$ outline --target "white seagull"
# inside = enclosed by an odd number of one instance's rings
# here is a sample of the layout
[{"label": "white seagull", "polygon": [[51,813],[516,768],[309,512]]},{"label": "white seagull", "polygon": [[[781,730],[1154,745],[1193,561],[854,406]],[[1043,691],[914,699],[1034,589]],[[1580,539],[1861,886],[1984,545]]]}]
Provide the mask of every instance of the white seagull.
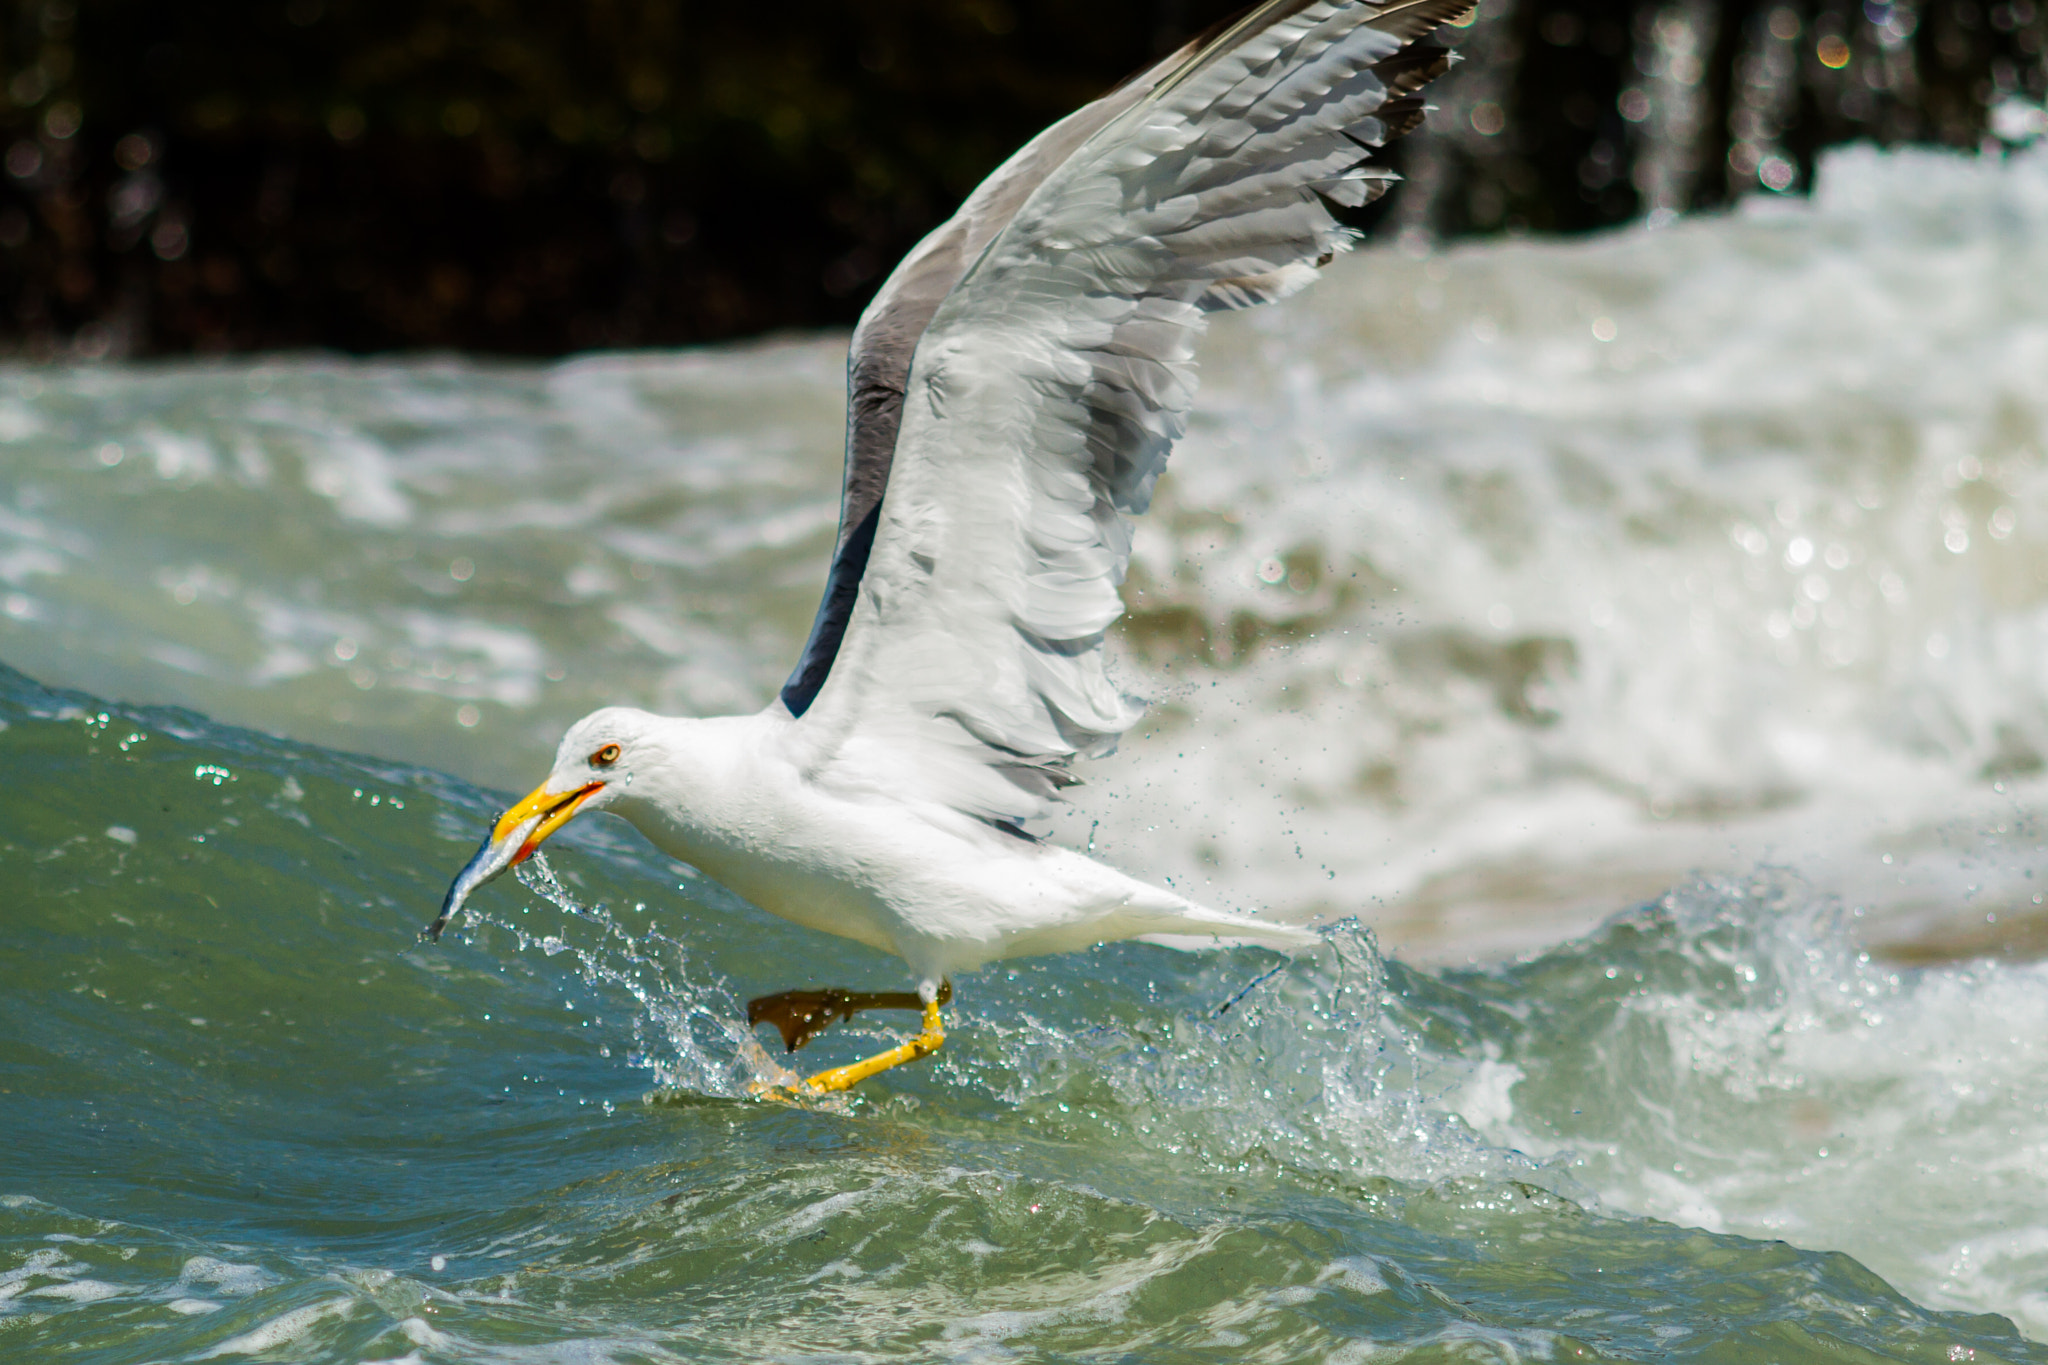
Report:
[{"label": "white seagull", "polygon": [[802,1081],[810,1091],[836,1090],[940,1046],[951,977],[996,960],[1155,934],[1290,947],[1315,940],[1304,928],[1209,909],[1025,832],[1074,783],[1073,760],[1106,754],[1141,710],[1107,675],[1104,633],[1119,616],[1131,531],[1187,419],[1195,384],[1193,352],[1210,312],[1271,302],[1301,289],[1355,237],[1330,210],[1370,202],[1396,177],[1365,158],[1423,118],[1418,89],[1449,67],[1450,53],[1425,38],[1469,15],[1474,0],[1267,0],[1044,131],[1005,163],[899,265],[863,316],[850,343],[847,457],[839,535],[821,608],[795,672],[762,713],[700,720],[605,707],[569,728],[547,780],[499,819],[424,933],[435,939],[476,888],[518,863],[580,810],[610,810],[660,848],[777,916],[902,956],[916,978],[916,992],[793,991],[749,1002],[749,1022],[774,1021],[790,1050],[858,1008],[919,1009],[923,1032],[900,1047]]}]

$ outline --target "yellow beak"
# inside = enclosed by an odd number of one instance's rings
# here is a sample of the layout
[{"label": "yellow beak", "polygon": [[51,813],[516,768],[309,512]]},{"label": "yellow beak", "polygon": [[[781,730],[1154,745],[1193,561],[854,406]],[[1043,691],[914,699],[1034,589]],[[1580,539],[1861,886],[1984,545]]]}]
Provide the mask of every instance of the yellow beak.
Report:
[{"label": "yellow beak", "polygon": [[509,839],[523,826],[539,818],[517,846],[517,850],[504,866],[514,866],[528,858],[540,844],[569,820],[586,800],[607,785],[599,780],[566,794],[549,793],[544,784],[504,813],[492,831],[485,847],[493,847]]},{"label": "yellow beak", "polygon": [[544,784],[505,812],[451,885],[436,918],[421,933],[426,940],[437,940],[448,923],[459,913],[471,892],[531,856],[540,844],[574,816],[578,809],[607,784],[598,780],[567,793],[550,792]]}]

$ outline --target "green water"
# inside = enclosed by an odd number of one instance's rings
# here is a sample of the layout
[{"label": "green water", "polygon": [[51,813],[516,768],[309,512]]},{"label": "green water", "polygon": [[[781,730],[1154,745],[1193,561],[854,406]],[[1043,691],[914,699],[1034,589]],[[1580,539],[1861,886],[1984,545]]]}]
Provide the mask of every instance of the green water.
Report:
[{"label": "green water", "polygon": [[[977,1361],[2048,1360],[2004,1318],[1920,1307],[1852,1257],[1609,1212],[1594,1189],[1675,1136],[1712,1161],[1771,1165],[1774,1121],[1817,1093],[1851,1106],[1854,1082],[1807,1091],[1673,1063],[1677,1015],[1752,1018],[1783,1035],[1808,983],[1910,1007],[1899,979],[1869,977],[1817,926],[1793,946],[1759,929],[1770,888],[1696,888],[1536,960],[1492,971],[1425,974],[1381,958],[1355,929],[1261,981],[1278,960],[1251,950],[1202,956],[1131,943],[962,980],[948,1043],[934,1063],[896,1070],[843,1103],[801,1107],[746,1097],[764,1061],[735,1022],[746,995],[799,984],[900,985],[895,963],[755,913],[599,821],[558,840],[559,887],[491,887],[464,930],[436,948],[413,937],[501,797],[439,775],[265,738],[183,713],[110,707],[0,671],[0,878],[0,1359],[85,1361]],[[869,1048],[888,1021],[813,1045],[821,1062]],[[1523,1126],[1523,1151],[1483,1136],[1506,1106]],[[1968,1204],[1986,1193],[1957,1177],[1943,1187]],[[1962,1108],[1942,1120],[1959,1143],[1973,1123]],[[1897,1187],[1872,1147],[1867,1175]]]},{"label": "green water", "polygon": [[[66,1361],[1535,1360],[2033,1360],[2048,1337],[2048,964],[2048,831],[2048,573],[2048,159],[1862,152],[1832,159],[1812,200],[1583,241],[1360,252],[1287,306],[1221,322],[1205,347],[1198,415],[1136,540],[1119,674],[1158,703],[1067,813],[1064,841],[1228,907],[1360,916],[1394,951],[1351,928],[1296,962],[1125,945],[963,978],[944,1051],[825,1107],[748,1099],[777,1062],[738,1026],[748,996],[810,984],[902,989],[901,965],[757,914],[595,817],[550,844],[557,882],[495,882],[448,943],[413,941],[493,811],[539,778],[565,725],[607,702],[704,715],[764,705],[794,659],[815,604],[839,492],[844,337],[520,367],[449,358],[0,367],[0,659],[71,694],[0,674],[0,1363]],[[890,1037],[890,1018],[819,1039],[806,1063],[845,1062]],[[183,704],[207,714],[125,710],[96,697]]]}]

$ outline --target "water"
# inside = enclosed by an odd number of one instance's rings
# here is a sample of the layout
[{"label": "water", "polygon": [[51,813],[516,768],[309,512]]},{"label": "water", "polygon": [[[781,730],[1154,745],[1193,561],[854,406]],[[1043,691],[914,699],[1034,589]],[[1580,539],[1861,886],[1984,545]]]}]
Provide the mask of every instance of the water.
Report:
[{"label": "water", "polygon": [[[0,844],[9,883],[0,984],[0,1357],[25,1360],[1320,1359],[2048,1359],[2048,990],[2037,819],[2048,733],[2039,558],[2048,529],[2048,164],[1851,153],[1831,163],[1817,203],[1581,243],[1366,253],[1302,301],[1217,329],[1201,416],[1140,539],[1124,670],[1162,702],[1073,811],[1070,837],[1221,901],[1331,921],[1325,946],[1279,972],[1256,950],[1194,956],[1136,943],[989,970],[962,982],[946,1050],[838,1102],[800,1109],[746,1097],[779,1064],[736,1024],[747,996],[803,984],[900,989],[901,964],[755,913],[604,821],[577,822],[529,884],[492,886],[455,942],[412,941],[506,791],[536,780],[562,724],[602,700],[709,711],[765,701],[801,638],[832,523],[838,340],[533,368],[319,361],[0,372],[0,660]],[[820,1066],[874,1047],[887,1017],[814,1044]]]},{"label": "water", "polygon": [[[1899,1359],[2048,1359],[2001,1318],[1924,1309],[1834,1247],[1849,1246],[1921,1300],[2043,1319],[2041,968],[1873,970],[1810,918],[1811,893],[1771,883],[1694,886],[1549,954],[1506,968],[1428,974],[1384,958],[1355,926],[1219,1011],[1272,965],[1253,950],[1205,957],[1131,944],[984,973],[963,990],[947,1050],[842,1104],[803,1109],[746,1099],[744,1085],[773,1066],[734,1024],[744,995],[780,985],[819,949],[803,932],[739,905],[600,825],[566,837],[558,886],[506,898],[457,944],[422,947],[410,935],[494,798],[434,771],[350,758],[167,712],[102,706],[6,675],[0,699],[11,760],[5,856],[14,882],[0,1008],[10,1046],[0,1120],[0,1344],[24,1360],[67,1347],[97,1360],[936,1359],[1377,1359],[1840,1359],[1844,1342]],[[836,971],[855,986],[893,980],[888,960],[835,944]]]}]

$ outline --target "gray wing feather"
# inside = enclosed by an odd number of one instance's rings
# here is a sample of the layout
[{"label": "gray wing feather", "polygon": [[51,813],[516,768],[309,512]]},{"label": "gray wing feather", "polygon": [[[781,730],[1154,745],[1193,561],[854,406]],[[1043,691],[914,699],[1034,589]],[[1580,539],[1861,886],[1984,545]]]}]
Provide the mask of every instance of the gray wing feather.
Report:
[{"label": "gray wing feather", "polygon": [[941,302],[1041,182],[1102,127],[1146,96],[1160,80],[1179,70],[1207,39],[1205,35],[1040,133],[980,184],[951,219],[919,242],[888,277],[858,322],[849,349],[847,442],[839,529],[825,594],[804,649],[779,697],[792,715],[802,716],[830,672],[870,551],[873,529],[867,522],[881,503],[889,479],[914,348]]},{"label": "gray wing feather", "polygon": [[1127,518],[1143,512],[1193,400],[1193,352],[1208,312],[1269,302],[1301,288],[1352,239],[1326,203],[1360,204],[1382,192],[1391,177],[1363,163],[1369,149],[1413,123],[1408,96],[1447,61],[1407,49],[1414,38],[1468,12],[1471,0],[1269,0],[1103,119],[1038,178],[931,313],[912,353],[871,553],[839,655],[806,723],[817,774],[892,771],[891,784],[920,783],[932,796],[989,819],[1016,820],[1042,811],[1048,782],[1019,777],[1058,771],[1074,757],[1106,752],[1139,712],[1105,672],[1104,631],[1122,612],[1118,591],[1131,550]]}]

